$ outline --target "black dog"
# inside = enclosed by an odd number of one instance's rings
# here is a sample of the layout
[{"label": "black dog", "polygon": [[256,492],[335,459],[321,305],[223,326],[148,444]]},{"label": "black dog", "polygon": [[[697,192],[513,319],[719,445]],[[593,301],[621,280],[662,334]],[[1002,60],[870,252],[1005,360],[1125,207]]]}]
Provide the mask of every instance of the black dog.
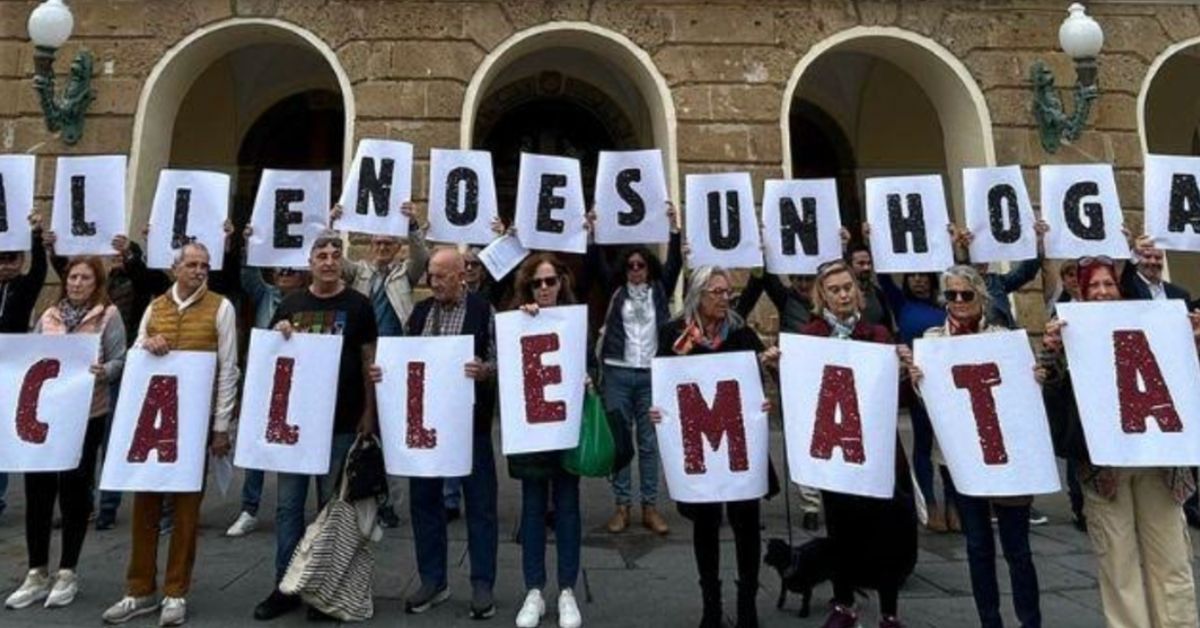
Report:
[{"label": "black dog", "polygon": [[777,604],[777,608],[783,608],[788,593],[792,592],[802,594],[802,605],[799,611],[799,617],[808,617],[810,613],[810,604],[813,588],[823,582],[832,579],[834,563],[832,543],[828,538],[820,537],[811,540],[798,547],[792,548],[782,539],[770,539],[767,543],[767,550],[763,562],[777,571],[781,579],[780,595]]}]

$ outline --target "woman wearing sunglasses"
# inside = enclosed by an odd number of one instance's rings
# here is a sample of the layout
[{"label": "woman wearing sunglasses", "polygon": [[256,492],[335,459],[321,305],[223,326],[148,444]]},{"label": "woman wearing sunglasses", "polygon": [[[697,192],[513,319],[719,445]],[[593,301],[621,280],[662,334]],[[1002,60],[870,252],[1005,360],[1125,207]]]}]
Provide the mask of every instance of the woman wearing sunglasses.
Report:
[{"label": "woman wearing sunglasses", "polygon": [[[1198,619],[1191,559],[1193,553],[1181,505],[1197,488],[1189,468],[1101,467],[1091,464],[1060,334],[1066,322],[1056,318],[1047,323],[1043,341],[1046,351],[1042,359],[1048,370],[1044,394],[1058,453],[1076,461],[1083,491],[1088,533],[1097,557],[1101,598],[1107,625],[1112,628],[1169,628],[1196,627]],[[1077,274],[1082,302],[1106,302],[1123,300],[1114,261],[1105,257],[1086,257],[1079,260]],[[1200,313],[1191,313],[1192,328],[1200,335]]]},{"label": "woman wearing sunglasses", "polygon": [[[825,490],[822,495],[828,537],[832,541],[836,558],[833,580],[833,606],[823,628],[854,628],[860,625],[858,615],[854,608],[856,589],[875,588],[879,594],[880,628],[899,628],[903,626],[898,617],[899,588],[915,565],[917,552],[916,512],[914,507],[910,476],[902,445],[897,434],[896,455],[896,484],[891,499],[880,499]],[[813,293],[814,319],[800,330],[802,334],[828,338],[890,344],[893,338],[885,327],[867,322],[863,317],[864,297],[859,283],[843,261],[833,261],[818,268]],[[907,354],[907,347],[896,348],[901,357]]]},{"label": "woman wearing sunglasses", "polygon": [[[605,316],[600,346],[603,369],[603,394],[606,408],[620,413],[630,425],[637,451],[638,483],[637,497],[642,509],[642,525],[656,534],[668,534],[669,526],[656,507],[659,482],[658,446],[654,430],[648,415],[651,399],[650,363],[657,351],[658,329],[670,319],[670,299],[682,269],[681,237],[677,226],[675,208],[668,202],[667,207],[670,235],[665,265],[647,246],[638,245],[625,248],[618,254],[616,268],[608,269],[603,252],[596,250],[589,251],[589,261],[600,266],[597,276],[610,277],[615,285]],[[633,492],[631,464],[613,475],[611,486],[615,502],[615,511],[605,526],[610,533],[620,533],[630,526]]]},{"label": "woman wearing sunglasses", "polygon": [[[1041,626],[1038,581],[1029,543],[1030,515],[1032,496],[1018,496],[987,499],[956,493],[957,504],[966,538],[972,590],[982,628],[999,628],[1003,625],[1000,613],[1000,598],[995,563],[995,547],[991,517],[996,517],[1003,554],[1008,565],[1015,609],[1022,628],[1037,628]],[[945,324],[928,329],[922,337],[935,338],[1007,331],[1003,326],[989,324],[985,313],[989,311],[991,297],[985,279],[971,266],[960,265],[951,267],[941,275],[940,286],[947,316]],[[908,360],[906,364],[914,385],[918,390],[923,377],[922,371]],[[1045,379],[1045,370],[1039,366],[1035,374],[1039,382]],[[935,440],[933,459],[940,463],[941,455]]]},{"label": "woman wearing sunglasses", "polygon": [[[724,624],[720,562],[720,529],[723,518],[727,516],[734,535],[737,575],[737,628],[758,628],[756,603],[761,545],[760,512],[761,498],[729,502],[701,503],[677,502],[678,512],[693,523],[693,550],[699,576],[703,605],[701,628],[721,628]],[[692,271],[681,314],[659,329],[658,356],[706,355],[718,353],[754,351],[763,366],[778,365],[779,348],[766,349],[757,334],[731,306],[732,280],[727,270],[713,266],[701,266]],[[768,463],[768,500],[779,491],[778,479]],[[662,419],[661,409],[652,406],[648,412],[652,423],[659,423]],[[764,412],[769,411],[769,404],[764,403]]]},{"label": "woman wearing sunglasses", "polygon": [[[515,620],[517,628],[533,628],[539,625],[545,610],[544,590],[546,583],[545,551],[546,541],[546,512],[551,498],[553,502],[557,561],[558,601],[558,623],[561,628],[578,628],[583,622],[573,593],[580,568],[581,528],[579,477],[566,471],[561,464],[562,451],[552,451],[507,456],[511,477],[522,481],[522,505],[519,532],[522,551],[522,565],[527,594]],[[549,253],[537,253],[525,260],[517,271],[514,286],[515,293],[513,305],[531,316],[536,316],[540,309],[575,303],[570,272],[557,257]]]}]

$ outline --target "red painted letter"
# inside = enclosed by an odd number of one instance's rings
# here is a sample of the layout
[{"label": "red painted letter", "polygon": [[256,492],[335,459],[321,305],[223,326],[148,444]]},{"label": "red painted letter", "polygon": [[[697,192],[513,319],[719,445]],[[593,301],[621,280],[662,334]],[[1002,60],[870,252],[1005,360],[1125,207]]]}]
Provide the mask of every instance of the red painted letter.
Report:
[{"label": "red painted letter", "polygon": [[56,378],[60,371],[60,361],[52,359],[42,359],[32,365],[23,380],[18,399],[16,418],[16,428],[18,437],[23,441],[35,444],[43,444],[48,434],[48,425],[38,421],[38,402],[42,386],[46,380]]},{"label": "red painted letter", "polygon": [[278,444],[293,445],[298,441],[299,431],[299,426],[291,425],[287,423],[291,387],[295,358],[279,357],[276,362],[265,437],[268,443]]},{"label": "red painted letter", "polygon": [[530,336],[521,338],[522,368],[527,422],[533,424],[566,421],[566,404],[562,400],[550,402],[545,399],[545,386],[562,383],[562,375],[560,366],[545,366],[542,362],[542,354],[557,351],[560,345],[558,335],[553,333]]},{"label": "red painted letter", "polygon": [[990,465],[1007,464],[1008,457],[996,410],[992,388],[1001,384],[999,369],[995,363],[953,366],[951,370],[955,387],[968,390],[985,464]]},{"label": "red painted letter", "polygon": [[[853,370],[845,367],[828,365],[824,368],[819,395],[812,441],[810,447],[810,456],[830,460],[834,447],[842,448],[843,461],[855,464],[863,464],[865,460],[861,422]],[[841,422],[835,418],[840,410]]]},{"label": "red painted letter", "polygon": [[126,461],[133,463],[146,462],[150,450],[156,450],[158,463],[174,463],[177,459],[178,435],[178,382],[176,376],[155,375],[151,377]]},{"label": "red painted letter", "polygon": [[728,443],[730,471],[737,472],[747,471],[749,466],[739,385],[736,380],[723,380],[717,382],[714,402],[711,407],[706,403],[698,385],[694,383],[677,385],[677,391],[686,473],[690,475],[706,473],[703,439],[707,439],[712,450],[719,449],[723,435],[728,435]]},{"label": "red painted letter", "polygon": [[409,362],[408,367],[407,392],[407,411],[406,446],[412,449],[432,449],[437,447],[437,433],[435,429],[425,429],[424,424],[424,405],[423,400],[425,388],[425,362]]},{"label": "red painted letter", "polygon": [[1147,430],[1146,417],[1154,417],[1160,429],[1166,433],[1182,431],[1183,427],[1156,359],[1142,330],[1115,330],[1113,334],[1116,363],[1116,374],[1122,429],[1126,433],[1143,433]]}]

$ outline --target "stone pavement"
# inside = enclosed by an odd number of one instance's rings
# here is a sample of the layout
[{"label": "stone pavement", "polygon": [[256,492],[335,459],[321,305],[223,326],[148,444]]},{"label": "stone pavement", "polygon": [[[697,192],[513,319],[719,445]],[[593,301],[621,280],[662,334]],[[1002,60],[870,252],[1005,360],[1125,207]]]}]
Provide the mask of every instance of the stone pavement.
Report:
[{"label": "stone pavement", "polygon": [[[700,606],[688,526],[667,502],[663,508],[674,528],[666,538],[659,538],[638,527],[615,537],[602,527],[612,510],[606,481],[585,478],[583,485],[584,543],[579,591],[585,627],[652,626],[658,628],[695,626]],[[523,595],[519,547],[514,541],[520,498],[518,484],[509,479],[501,462],[499,581],[496,586],[499,614],[487,623],[467,619],[468,590],[464,523],[451,524],[451,601],[419,617],[403,614],[403,598],[417,587],[407,507],[401,506],[402,526],[388,532],[376,549],[375,625],[426,627],[440,626],[510,626]],[[211,492],[206,500],[192,595],[188,598],[191,626],[262,626],[251,618],[253,606],[270,591],[272,577],[274,482],[268,481],[260,530],[239,540],[221,536],[238,511],[237,482],[227,497]],[[1071,526],[1065,493],[1038,500],[1038,506],[1050,515],[1051,524],[1032,529],[1032,543],[1040,579],[1044,625],[1062,628],[1103,626],[1088,539]],[[908,626],[953,628],[978,625],[971,596],[964,542],[959,535],[932,535],[922,531],[920,559],[915,573],[901,594],[901,613]],[[129,500],[125,501],[115,530],[89,533],[80,567],[81,594],[69,609],[0,611],[0,627],[100,625],[100,612],[120,597],[128,549]],[[22,481],[15,476],[10,487],[10,507],[0,519],[0,585],[4,596],[18,585],[25,571]],[[798,619],[795,595],[782,612],[774,608],[780,580],[764,567],[759,607],[763,627],[817,627],[831,593],[827,584],[814,595],[812,618]],[[784,499],[779,496],[764,507],[764,538],[786,535]],[[722,560],[728,612],[734,606],[733,542],[726,529]],[[1005,569],[1001,560],[1000,578],[1006,622],[1015,627]],[[275,626],[308,626],[302,611],[273,622]],[[780,433],[772,433],[773,460],[782,461]],[[867,604],[863,626],[875,626],[876,605]],[[555,627],[557,619],[551,611],[541,625]],[[134,626],[157,625],[146,617],[130,623]],[[548,569],[553,582],[553,548],[548,553]],[[57,534],[51,560],[57,556]],[[808,538],[797,529],[796,540]]]}]

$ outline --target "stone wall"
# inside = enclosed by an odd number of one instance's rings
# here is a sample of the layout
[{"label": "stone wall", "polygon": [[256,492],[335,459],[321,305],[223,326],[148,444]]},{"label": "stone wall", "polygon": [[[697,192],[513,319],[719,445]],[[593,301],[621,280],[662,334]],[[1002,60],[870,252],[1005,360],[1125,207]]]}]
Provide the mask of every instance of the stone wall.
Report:
[{"label": "stone wall", "polygon": [[[1151,62],[1173,42],[1200,35],[1200,9],[1177,3],[1092,2],[1088,11],[1105,26],[1106,42],[1100,59],[1102,92],[1089,133],[1051,157],[1042,151],[1029,112],[1028,70],[1034,59],[1046,59],[1062,82],[1073,79],[1070,61],[1057,50],[1057,26],[1064,17],[1066,0],[870,0],[712,1],[548,0],[408,2],[325,0],[77,0],[71,3],[76,25],[74,36],[59,56],[60,73],[80,45],[96,54],[96,99],[80,144],[69,148],[45,130],[31,86],[32,53],[24,23],[36,0],[0,0],[0,152],[30,152],[39,154],[38,208],[47,211],[55,154],[128,152],[140,89],[151,68],[178,40],[204,25],[236,17],[275,17],[308,28],[335,50],[353,84],[358,110],[356,136],[402,138],[414,142],[419,157],[433,147],[459,145],[459,122],[465,88],[484,56],[506,38],[525,28],[556,20],[586,21],[622,33],[649,54],[669,85],[677,112],[679,174],[717,170],[750,170],[758,180],[782,174],[783,145],[779,119],[785,86],[802,55],[821,39],[855,25],[894,26],[930,37],[962,60],[984,93],[992,117],[997,163],[1018,163],[1027,169],[1032,196],[1037,197],[1036,167],[1042,163],[1114,162],[1124,205],[1135,213],[1141,203],[1140,150],[1135,102]],[[426,164],[420,163],[415,190],[425,190]],[[1021,307],[1034,321],[1032,302]]]}]

